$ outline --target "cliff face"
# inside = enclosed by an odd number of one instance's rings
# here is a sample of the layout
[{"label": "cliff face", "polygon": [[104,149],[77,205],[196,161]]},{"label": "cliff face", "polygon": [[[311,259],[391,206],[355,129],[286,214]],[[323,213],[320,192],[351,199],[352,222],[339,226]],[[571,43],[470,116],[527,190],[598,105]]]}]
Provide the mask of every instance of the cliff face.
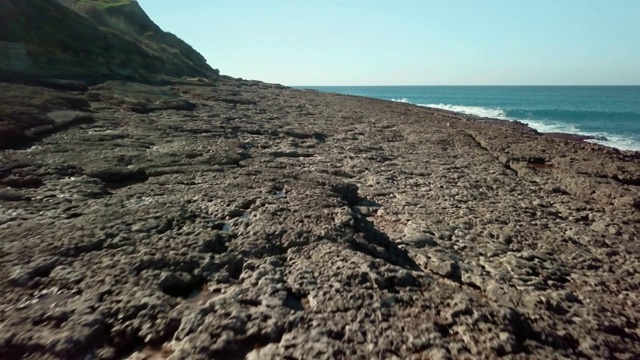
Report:
[{"label": "cliff face", "polygon": [[174,35],[163,31],[148,17],[136,1],[42,0],[35,2],[27,2],[20,0],[4,0],[0,6],[0,79],[16,81],[29,81],[35,78],[77,79],[92,82],[98,82],[111,79],[146,81],[156,81],[168,77],[209,77],[217,75],[218,71],[209,66],[203,56]]}]

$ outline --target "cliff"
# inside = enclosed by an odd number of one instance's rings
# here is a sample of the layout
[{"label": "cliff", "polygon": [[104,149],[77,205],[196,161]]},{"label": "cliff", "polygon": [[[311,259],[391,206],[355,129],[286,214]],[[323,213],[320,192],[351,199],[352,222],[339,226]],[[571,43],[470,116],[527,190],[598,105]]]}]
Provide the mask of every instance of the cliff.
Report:
[{"label": "cliff", "polygon": [[46,0],[33,1],[7,0],[0,5],[0,79],[29,82],[36,78],[52,78],[81,80],[94,83],[112,79],[144,81],[160,81],[168,77],[209,77],[217,75],[218,71],[210,67],[199,53],[174,35],[163,31],[149,18],[136,1]]}]

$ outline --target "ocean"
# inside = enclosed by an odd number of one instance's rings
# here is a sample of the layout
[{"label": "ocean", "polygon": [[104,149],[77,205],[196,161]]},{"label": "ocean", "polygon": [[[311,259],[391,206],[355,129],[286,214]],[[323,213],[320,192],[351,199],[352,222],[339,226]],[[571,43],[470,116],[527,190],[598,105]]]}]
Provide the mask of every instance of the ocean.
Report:
[{"label": "ocean", "polygon": [[501,119],[520,121],[541,132],[560,132],[593,136],[599,139],[589,141],[624,150],[640,150],[640,86],[315,86],[297,88],[315,89],[320,91],[369,97],[443,109],[465,114]]}]

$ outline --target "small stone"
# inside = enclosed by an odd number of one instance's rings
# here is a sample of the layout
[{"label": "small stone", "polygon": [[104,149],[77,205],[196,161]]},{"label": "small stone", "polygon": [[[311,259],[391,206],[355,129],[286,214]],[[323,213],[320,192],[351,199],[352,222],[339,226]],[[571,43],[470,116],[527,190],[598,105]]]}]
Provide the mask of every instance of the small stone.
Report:
[{"label": "small stone", "polygon": [[498,336],[499,341],[498,348],[498,355],[504,355],[509,354],[514,352],[517,345],[517,341],[514,335],[508,332],[500,332]]},{"label": "small stone", "polygon": [[403,240],[403,242],[408,243],[418,248],[423,248],[428,246],[431,247],[435,247],[439,245],[434,236],[424,233],[416,233],[406,236]]},{"label": "small stone", "polygon": [[564,300],[565,300],[572,303],[582,303],[582,302],[579,297],[578,297],[573,293],[570,291],[566,291],[563,295]]},{"label": "small stone", "polygon": [[428,359],[435,360],[448,360],[452,359],[448,351],[442,348],[437,347],[439,348],[433,348],[429,351],[428,355]]}]

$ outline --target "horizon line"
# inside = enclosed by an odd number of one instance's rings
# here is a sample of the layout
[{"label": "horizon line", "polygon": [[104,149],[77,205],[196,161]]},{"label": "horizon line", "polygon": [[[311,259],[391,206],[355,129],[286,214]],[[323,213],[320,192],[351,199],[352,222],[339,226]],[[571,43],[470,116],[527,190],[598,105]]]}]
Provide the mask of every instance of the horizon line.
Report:
[{"label": "horizon line", "polygon": [[290,87],[421,87],[425,86],[442,87],[450,86],[469,87],[521,87],[638,87],[640,84],[569,84],[529,85],[516,84],[512,85],[508,84],[484,84],[480,85],[476,84],[457,84],[455,85],[451,84],[447,85],[443,84],[403,85],[399,84],[389,85],[291,85],[281,84]]}]

